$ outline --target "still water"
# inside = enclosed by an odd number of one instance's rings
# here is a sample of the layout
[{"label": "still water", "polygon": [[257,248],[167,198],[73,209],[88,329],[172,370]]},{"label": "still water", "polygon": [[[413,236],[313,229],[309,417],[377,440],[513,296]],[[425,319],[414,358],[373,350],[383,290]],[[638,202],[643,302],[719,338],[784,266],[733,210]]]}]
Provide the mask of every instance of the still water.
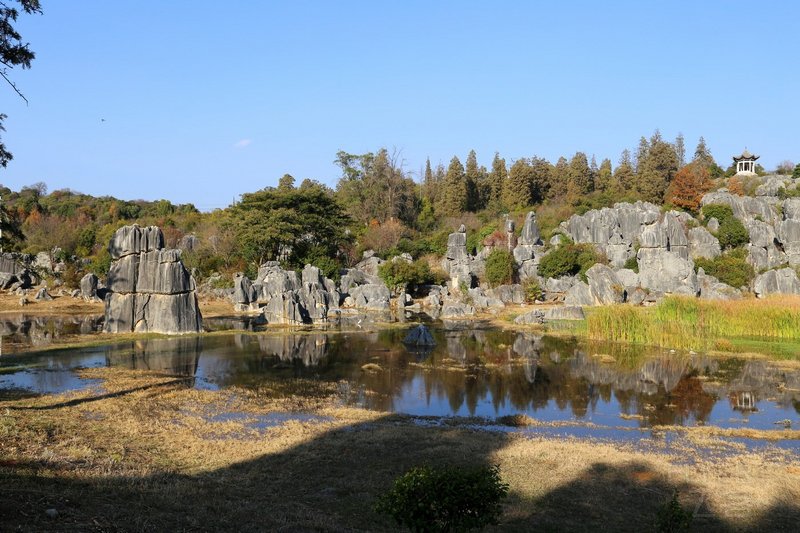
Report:
[{"label": "still water", "polygon": [[[491,419],[512,414],[526,414],[541,421],[589,422],[606,427],[645,428],[660,425],[711,425],[727,428],[773,429],[800,426],[800,370],[767,360],[648,350],[632,346],[587,344],[580,340],[440,324],[431,327],[437,346],[427,350],[409,349],[401,343],[407,330],[395,329],[369,333],[234,333],[211,336],[137,340],[96,347],[0,356],[0,389],[22,389],[35,393],[54,393],[99,385],[76,377],[77,368],[112,366],[160,371],[170,375],[191,377],[194,388],[216,389],[233,386],[256,388],[268,381],[310,379],[335,383],[342,403],[385,412],[437,416],[477,416]],[[370,370],[361,369],[366,364],[378,365]]]}]

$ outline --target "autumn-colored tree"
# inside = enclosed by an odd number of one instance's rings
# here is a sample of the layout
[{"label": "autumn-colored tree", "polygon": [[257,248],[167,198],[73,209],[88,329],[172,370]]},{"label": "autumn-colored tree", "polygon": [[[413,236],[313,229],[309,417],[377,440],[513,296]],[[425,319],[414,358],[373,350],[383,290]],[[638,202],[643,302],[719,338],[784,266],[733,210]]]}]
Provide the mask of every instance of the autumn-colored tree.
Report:
[{"label": "autumn-colored tree", "polygon": [[677,172],[667,191],[667,201],[676,207],[680,207],[695,212],[699,209],[701,200],[704,194],[710,190],[712,186],[710,178],[710,174],[706,166],[697,162],[692,162],[681,169]]}]

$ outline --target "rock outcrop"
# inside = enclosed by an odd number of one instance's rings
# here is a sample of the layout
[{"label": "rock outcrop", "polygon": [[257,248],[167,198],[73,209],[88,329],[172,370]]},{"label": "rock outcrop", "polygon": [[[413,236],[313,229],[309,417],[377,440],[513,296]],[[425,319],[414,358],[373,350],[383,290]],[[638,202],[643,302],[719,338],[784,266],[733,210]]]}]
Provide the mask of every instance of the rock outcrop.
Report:
[{"label": "rock outcrop", "polygon": [[763,297],[772,294],[800,294],[800,281],[794,269],[788,268],[784,268],[779,270],[770,270],[756,277],[753,283],[753,289],[757,297]]},{"label": "rock outcrop", "polygon": [[114,235],[109,246],[112,262],[108,276],[108,293],[105,299],[105,331],[111,333],[134,332],[151,332],[171,334],[198,332],[202,330],[202,320],[195,291],[195,282],[182,263],[179,250],[165,249],[163,235],[160,229],[154,226],[144,228],[135,225],[121,227]]},{"label": "rock outcrop", "polygon": [[539,228],[536,219],[535,211],[530,211],[527,215],[517,244],[513,251],[514,258],[517,263],[519,276],[521,280],[535,277],[537,274],[537,266],[544,251],[542,244]]},{"label": "rock outcrop", "polygon": [[456,232],[449,234],[448,238],[446,255],[442,262],[442,268],[450,275],[450,284],[452,288],[457,289],[463,285],[468,289],[473,287],[475,280],[472,270],[472,259],[467,250],[466,241],[466,227],[462,224]]}]

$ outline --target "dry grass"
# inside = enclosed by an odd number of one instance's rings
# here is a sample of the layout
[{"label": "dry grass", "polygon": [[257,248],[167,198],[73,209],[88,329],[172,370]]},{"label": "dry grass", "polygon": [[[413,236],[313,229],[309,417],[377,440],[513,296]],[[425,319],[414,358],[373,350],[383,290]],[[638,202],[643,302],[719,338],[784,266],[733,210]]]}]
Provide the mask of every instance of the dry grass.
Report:
[{"label": "dry grass", "polygon": [[[696,527],[711,531],[738,529],[791,529],[800,515],[800,467],[794,454],[759,454],[733,449],[722,461],[698,454],[694,465],[679,464],[675,456],[609,444],[468,430],[460,426],[422,427],[409,418],[338,407],[334,385],[308,394],[309,383],[286,387],[269,385],[259,391],[198,391],[184,378],[105,368],[84,371],[87,377],[106,379],[104,390],[49,397],[19,398],[0,402],[0,530],[171,530],[394,530],[394,525],[372,511],[372,504],[398,474],[417,464],[496,463],[512,489],[500,530],[651,530],[657,507],[679,488],[685,505],[698,511]],[[310,411],[329,418],[307,422],[291,421],[276,427],[260,428],[257,423],[272,412]],[[57,508],[59,517],[49,520],[44,511]],[[698,434],[698,438],[713,444],[713,435]]]}]

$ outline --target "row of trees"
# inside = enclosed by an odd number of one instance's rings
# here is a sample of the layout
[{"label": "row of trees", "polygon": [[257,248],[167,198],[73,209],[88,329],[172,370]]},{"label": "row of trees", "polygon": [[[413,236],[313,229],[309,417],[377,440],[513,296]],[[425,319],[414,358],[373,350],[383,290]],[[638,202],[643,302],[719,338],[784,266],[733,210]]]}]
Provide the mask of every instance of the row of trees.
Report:
[{"label": "row of trees", "polygon": [[[581,151],[554,164],[541,157],[520,158],[509,164],[496,153],[489,170],[479,165],[474,150],[467,155],[465,166],[454,156],[447,167],[426,164],[419,183],[404,168],[398,156],[384,149],[365,154],[337,153],[335,162],[342,171],[335,190],[309,179],[296,186],[292,175],[283,175],[277,186],[242,195],[241,200],[225,209],[202,214],[191,204],[175,205],[168,201],[125,201],[110,197],[94,197],[68,190],[49,191],[42,182],[14,191],[1,186],[4,248],[33,252],[60,248],[65,256],[90,257],[98,274],[107,267],[108,255],[105,249],[111,235],[122,223],[157,224],[164,230],[168,246],[186,246],[185,261],[199,269],[201,276],[216,271],[254,270],[266,260],[277,260],[294,269],[313,262],[333,278],[340,267],[356,262],[362,249],[371,248],[384,255],[406,251],[417,257],[430,253],[441,255],[445,250],[447,234],[463,221],[470,229],[469,247],[480,247],[484,239],[505,239],[499,219],[504,212],[521,218],[529,208],[536,208],[544,231],[576,212],[605,206],[621,200],[646,200],[692,211],[698,210],[700,196],[714,186],[714,179],[727,174],[715,162],[702,137],[688,163],[681,136],[669,143],[657,131],[649,138],[642,138],[634,153],[624,150],[615,168],[608,158],[599,163]],[[189,247],[181,239],[188,234],[197,235]],[[735,191],[743,185],[729,179],[725,184]]]}]

